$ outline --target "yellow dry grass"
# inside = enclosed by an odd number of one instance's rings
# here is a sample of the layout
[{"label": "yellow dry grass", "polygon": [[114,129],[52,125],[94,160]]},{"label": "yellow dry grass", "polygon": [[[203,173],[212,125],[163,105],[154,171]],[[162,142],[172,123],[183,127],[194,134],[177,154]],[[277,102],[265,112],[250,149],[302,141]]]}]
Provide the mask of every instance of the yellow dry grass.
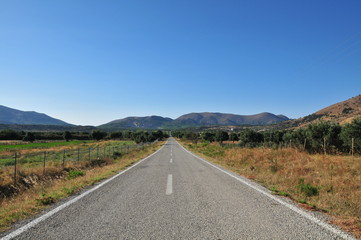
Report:
[{"label": "yellow dry grass", "polygon": [[[36,214],[48,206],[45,202],[49,200],[50,204],[77,192],[84,188],[113,175],[145,157],[160,148],[165,142],[159,142],[146,147],[141,150],[132,150],[128,153],[117,159],[111,164],[101,167],[82,169],[85,174],[73,179],[68,179],[64,177],[58,178],[54,178],[48,181],[42,182],[30,189],[10,199],[3,199],[0,203],[0,231],[4,231],[10,227],[12,223]],[[54,171],[59,171],[59,168],[54,168]],[[51,167],[48,171],[52,171]],[[42,171],[39,168],[38,171]]]},{"label": "yellow dry grass", "polygon": [[[315,209],[324,210],[335,217],[333,221],[342,225],[347,230],[361,237],[361,157],[321,155],[311,155],[293,148],[279,149],[255,148],[256,149],[238,148],[222,148],[217,143],[207,144],[193,144],[189,142],[183,142],[184,145],[201,156],[224,167],[256,181],[275,191],[280,192],[284,195],[288,194],[294,199],[300,202],[306,202]],[[298,186],[300,178],[303,178],[305,183],[309,184],[318,188],[319,194],[315,196],[308,197],[302,192]]]}]

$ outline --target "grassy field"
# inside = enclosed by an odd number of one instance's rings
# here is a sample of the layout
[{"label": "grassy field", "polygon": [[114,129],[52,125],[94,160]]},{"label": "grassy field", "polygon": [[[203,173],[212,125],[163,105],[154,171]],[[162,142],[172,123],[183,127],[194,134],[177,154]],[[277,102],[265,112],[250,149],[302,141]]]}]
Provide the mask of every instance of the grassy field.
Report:
[{"label": "grassy field", "polygon": [[[30,143],[12,144],[3,144],[3,146],[0,142],[0,155],[7,154],[12,154],[15,152],[28,152],[23,150],[29,150],[32,152],[39,150],[41,151],[48,150],[58,149],[60,147],[69,147],[74,148],[80,146],[86,146],[101,145],[104,143],[91,140],[83,141],[77,140],[73,140],[75,141],[61,141],[39,142]],[[112,145],[117,144],[120,142],[125,145],[134,144],[134,142],[132,141],[119,141],[113,140],[111,141],[106,141],[109,143],[114,144]]]},{"label": "grassy field", "polygon": [[[58,201],[79,191],[84,188],[111,176],[122,170],[150,154],[160,148],[165,143],[161,142],[138,148],[130,148],[128,152],[115,156],[97,159],[91,164],[80,165],[77,167],[69,167],[59,170],[59,168],[49,167],[45,176],[40,168],[29,177],[24,176],[26,180],[36,182],[32,187],[10,198],[0,198],[0,232],[10,228],[12,223],[36,214],[53,203]],[[129,142],[124,144],[131,144]]]},{"label": "grassy field", "polygon": [[71,146],[94,142],[95,141],[82,141],[76,140],[74,141],[67,141],[69,142],[64,141],[44,142],[33,143],[23,144],[12,144],[0,145],[0,154],[3,152],[13,151],[17,151],[27,149],[40,149],[57,147],[62,146]]},{"label": "grassy field", "polygon": [[[14,175],[15,169],[15,162],[14,153],[10,155],[8,154],[0,153],[0,187],[12,183],[14,184],[15,180],[24,176],[28,176],[38,172],[42,169],[43,175],[52,169],[59,169],[75,167],[80,167],[91,164],[91,162],[95,159],[107,157],[116,157],[129,151],[131,148],[136,147],[135,142],[131,141],[118,141],[110,140],[112,141],[90,142],[80,142],[76,141],[73,145],[63,143],[72,143],[70,142],[63,142],[47,143],[35,144],[35,149],[21,149],[22,145],[12,145],[15,146],[20,146],[20,149],[16,149],[16,175]],[[0,196],[2,195],[0,191]]]},{"label": "grassy field", "polygon": [[331,217],[332,222],[361,237],[361,157],[321,155],[311,155],[292,148],[277,149],[259,148],[222,147],[217,143],[201,143],[197,144],[182,141],[182,144],[190,150],[211,161],[225,168],[256,181],[268,188],[276,194],[291,198],[307,209],[319,210],[328,213]]}]

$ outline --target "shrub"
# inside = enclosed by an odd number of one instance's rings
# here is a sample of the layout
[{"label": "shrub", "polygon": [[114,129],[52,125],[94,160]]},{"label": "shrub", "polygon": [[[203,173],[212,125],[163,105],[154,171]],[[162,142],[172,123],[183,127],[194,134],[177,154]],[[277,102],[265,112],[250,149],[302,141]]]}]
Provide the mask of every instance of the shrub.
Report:
[{"label": "shrub", "polygon": [[55,202],[55,199],[51,196],[47,196],[46,194],[42,194],[40,198],[36,199],[36,202],[40,205],[49,205]]},{"label": "shrub", "polygon": [[309,184],[304,183],[304,179],[302,178],[299,179],[299,184],[297,186],[300,190],[303,193],[308,197],[315,196],[319,194],[319,192],[318,188]]},{"label": "shrub", "polygon": [[69,171],[67,179],[73,179],[80,176],[84,176],[84,172],[80,170],[73,170]]},{"label": "shrub", "polygon": [[113,154],[113,158],[115,159],[122,156],[123,154],[121,152],[115,151]]}]

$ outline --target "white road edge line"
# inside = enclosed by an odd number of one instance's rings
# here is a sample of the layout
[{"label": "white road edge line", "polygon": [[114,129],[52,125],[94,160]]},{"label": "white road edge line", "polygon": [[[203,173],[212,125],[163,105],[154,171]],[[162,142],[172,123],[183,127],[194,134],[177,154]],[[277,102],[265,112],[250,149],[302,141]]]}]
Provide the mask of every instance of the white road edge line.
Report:
[{"label": "white road edge line", "polygon": [[236,176],[228,172],[208,161],[203,159],[200,157],[191,152],[176,141],[180,147],[184,149],[184,150],[192,155],[196,158],[215,168],[220,171],[237,180],[241,182],[251,188],[266,196],[279,203],[299,214],[304,217],[324,228],[333,233],[344,239],[352,240],[356,239],[344,232],[317,218],[297,207],[284,201],[281,199],[261,189],[254,185],[253,185],[239,177]]},{"label": "white road edge line", "polygon": [[173,159],[171,157],[170,162],[171,163],[173,163]]},{"label": "white road edge line", "polygon": [[172,174],[169,174],[168,176],[166,190],[166,195],[171,195],[173,192],[173,185],[172,187],[173,183],[173,178]]},{"label": "white road edge line", "polygon": [[100,188],[111,181],[128,171],[140,164],[154,155],[161,150],[162,150],[165,145],[165,143],[162,147],[155,152],[131,166],[110,178],[92,188],[78,196],[70,200],[41,216],[35,219],[27,224],[23,226],[3,237],[0,240],[9,240],[19,235],[33,227],[39,223],[45,220],[60,211],[81,199],[96,190]]}]

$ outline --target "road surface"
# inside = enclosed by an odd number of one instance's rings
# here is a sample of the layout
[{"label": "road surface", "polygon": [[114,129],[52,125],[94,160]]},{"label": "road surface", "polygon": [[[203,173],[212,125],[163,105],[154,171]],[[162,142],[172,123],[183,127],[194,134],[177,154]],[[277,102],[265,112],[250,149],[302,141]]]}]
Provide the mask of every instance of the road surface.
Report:
[{"label": "road surface", "polygon": [[189,153],[172,138],[158,152],[95,190],[86,194],[62,209],[41,219],[36,219],[37,223],[19,230],[4,238],[25,239],[201,239],[334,239],[342,239],[348,236],[323,223],[316,223],[317,219],[278,197],[274,197],[264,189],[249,181],[215,167]]}]

